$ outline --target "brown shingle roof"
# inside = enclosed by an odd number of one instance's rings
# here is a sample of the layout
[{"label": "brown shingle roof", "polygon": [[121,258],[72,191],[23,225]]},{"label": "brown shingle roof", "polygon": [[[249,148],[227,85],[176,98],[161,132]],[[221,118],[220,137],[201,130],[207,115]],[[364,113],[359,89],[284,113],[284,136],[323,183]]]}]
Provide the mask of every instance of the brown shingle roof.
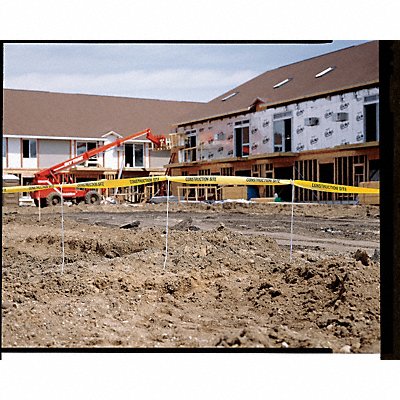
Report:
[{"label": "brown shingle roof", "polygon": [[[308,98],[333,92],[337,92],[351,88],[365,86],[379,81],[378,60],[378,42],[374,41],[351,47],[295,63],[266,72],[212,100],[205,105],[188,114],[181,120],[174,121],[180,123],[189,122],[237,112],[242,112],[252,105],[257,98],[265,100],[266,105],[284,103],[300,99]],[[314,76],[331,66],[336,68],[319,79]],[[274,90],[273,86],[289,78],[289,82]],[[223,99],[236,91],[236,95],[224,101]]]},{"label": "brown shingle roof", "polygon": [[54,136],[75,137],[89,137],[98,138],[110,131],[114,131],[124,136],[150,127],[155,135],[168,134],[171,130],[171,123],[181,118],[188,113],[204,103],[155,100],[92,95],[55,93],[35,91],[4,89],[3,116],[3,134],[14,135]]}]

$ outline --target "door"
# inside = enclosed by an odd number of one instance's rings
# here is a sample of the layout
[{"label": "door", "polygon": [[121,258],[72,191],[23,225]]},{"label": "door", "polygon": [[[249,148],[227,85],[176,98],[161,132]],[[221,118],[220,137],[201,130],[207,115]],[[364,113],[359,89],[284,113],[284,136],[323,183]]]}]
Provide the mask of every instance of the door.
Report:
[{"label": "door", "polygon": [[292,122],[291,118],[283,119],[274,121],[273,125],[274,133],[274,152],[292,152]]},{"label": "door", "polygon": [[239,128],[235,128],[235,148],[236,154],[235,152],[236,157],[247,157],[249,156],[250,148],[249,131],[249,127],[241,127]]},{"label": "door", "polygon": [[373,104],[368,104],[364,106],[365,121],[365,142],[376,141],[379,139],[378,131],[379,127],[378,120],[378,103],[371,103]]}]

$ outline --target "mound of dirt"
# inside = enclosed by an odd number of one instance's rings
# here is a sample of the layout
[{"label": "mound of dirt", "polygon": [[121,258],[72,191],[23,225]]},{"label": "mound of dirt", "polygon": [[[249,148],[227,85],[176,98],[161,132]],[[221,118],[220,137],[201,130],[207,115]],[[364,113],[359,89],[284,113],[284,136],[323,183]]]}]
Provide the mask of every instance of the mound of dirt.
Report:
[{"label": "mound of dirt", "polygon": [[[379,352],[380,341],[379,278],[379,256],[370,257],[361,249],[355,252],[327,251],[321,248],[295,247],[291,261],[288,246],[279,245],[271,236],[229,228],[219,218],[228,212],[211,207],[207,212],[213,223],[209,229],[192,229],[196,212],[203,212],[210,205],[194,205],[192,217],[187,218],[188,206],[177,217],[176,229],[169,230],[167,262],[164,269],[166,237],[165,226],[147,225],[144,217],[134,229],[120,229],[122,214],[127,208],[103,205],[92,217],[93,207],[72,211],[80,218],[66,218],[62,234],[58,210],[45,208],[40,221],[25,209],[5,210],[3,217],[3,300],[3,347],[210,347],[329,348],[336,352]],[[258,212],[265,217],[264,211],[235,205],[229,212],[242,214],[245,222],[251,213]],[[101,214],[115,210],[115,220],[107,214],[107,223],[102,227]],[[322,234],[308,219],[309,235]],[[335,218],[348,217],[352,210],[351,206],[342,214],[336,212]],[[140,211],[161,209],[164,205],[146,206]],[[62,235],[64,240],[65,263],[62,272]],[[136,219],[133,212],[126,216],[128,222]],[[367,213],[365,208],[356,211],[365,218]],[[325,207],[325,218],[329,218],[330,207]],[[315,211],[323,213],[324,206],[316,206]],[[274,210],[288,211],[283,205]]]}]

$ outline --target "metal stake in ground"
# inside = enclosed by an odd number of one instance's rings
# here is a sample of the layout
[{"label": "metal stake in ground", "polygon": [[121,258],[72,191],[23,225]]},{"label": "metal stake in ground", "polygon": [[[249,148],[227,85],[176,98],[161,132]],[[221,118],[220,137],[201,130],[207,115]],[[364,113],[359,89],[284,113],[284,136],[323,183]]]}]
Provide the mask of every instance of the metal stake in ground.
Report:
[{"label": "metal stake in ground", "polygon": [[64,205],[63,192],[63,187],[62,185],[60,186],[61,190],[61,217],[62,243],[62,260],[61,273],[63,273],[65,260],[65,254],[64,235],[64,216],[63,209]]},{"label": "metal stake in ground", "polygon": [[41,199],[42,198],[38,197],[38,201],[39,213],[38,218],[39,216],[38,220],[40,223],[41,219]]},{"label": "metal stake in ground", "polygon": [[163,269],[164,268],[165,270],[167,261],[168,253],[168,241],[169,221],[169,197],[170,185],[170,181],[168,177],[167,178],[167,199],[166,218],[166,232],[165,251],[165,256]]},{"label": "metal stake in ground", "polygon": [[293,179],[291,182],[292,186],[292,199],[291,218],[291,225],[290,244],[290,262],[292,261],[292,257],[293,241],[293,228],[294,210],[294,189],[295,187]]}]

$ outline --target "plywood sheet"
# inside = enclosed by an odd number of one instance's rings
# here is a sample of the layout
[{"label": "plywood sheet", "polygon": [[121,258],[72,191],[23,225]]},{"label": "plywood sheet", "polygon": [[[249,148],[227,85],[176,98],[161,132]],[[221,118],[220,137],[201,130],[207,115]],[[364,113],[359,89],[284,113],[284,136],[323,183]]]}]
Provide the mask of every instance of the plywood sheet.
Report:
[{"label": "plywood sheet", "polygon": [[247,199],[247,187],[245,186],[234,186],[232,187],[223,187],[222,190],[222,198],[223,200],[232,199]]},{"label": "plywood sheet", "polygon": [[[379,194],[360,194],[359,197],[359,202],[360,204],[369,205],[379,205],[380,203],[380,198]],[[374,188],[379,188],[380,181],[372,181],[370,182],[362,182],[358,185],[361,187]]]}]

